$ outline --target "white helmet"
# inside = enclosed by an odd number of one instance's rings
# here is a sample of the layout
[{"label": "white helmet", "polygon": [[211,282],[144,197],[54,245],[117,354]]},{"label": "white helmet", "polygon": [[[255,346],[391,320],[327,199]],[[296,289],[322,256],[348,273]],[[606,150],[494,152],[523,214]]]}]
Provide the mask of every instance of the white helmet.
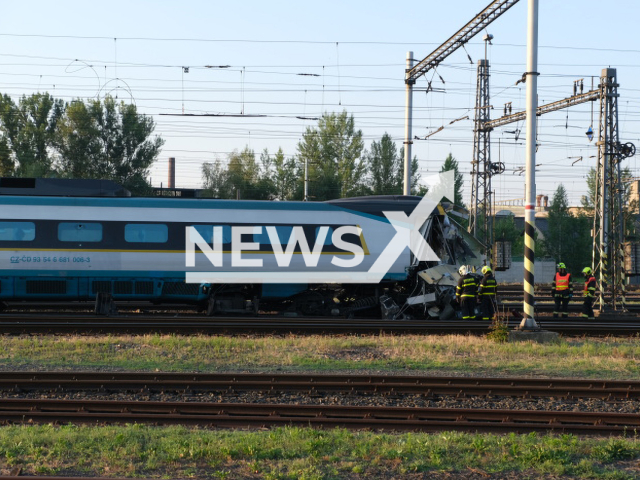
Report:
[{"label": "white helmet", "polygon": [[459,269],[459,273],[462,277],[463,276],[467,275],[468,271],[468,269],[466,265],[461,265]]}]

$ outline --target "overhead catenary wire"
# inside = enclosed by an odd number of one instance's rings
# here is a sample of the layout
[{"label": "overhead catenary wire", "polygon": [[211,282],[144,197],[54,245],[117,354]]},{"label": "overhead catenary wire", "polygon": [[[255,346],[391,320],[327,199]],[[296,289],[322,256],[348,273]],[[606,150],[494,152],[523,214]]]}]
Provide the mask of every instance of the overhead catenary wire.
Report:
[{"label": "overhead catenary wire", "polygon": [[[188,112],[206,115],[240,110],[243,114],[251,104],[251,114],[264,115],[265,126],[270,122],[288,121],[291,126],[273,126],[261,132],[260,123],[250,126],[254,145],[260,139],[273,142],[299,140],[300,116],[305,117],[308,109],[318,109],[320,114],[345,109],[356,117],[356,127],[364,129],[366,142],[379,138],[388,129],[399,129],[400,123],[395,116],[403,110],[400,104],[359,101],[365,94],[394,92],[391,82],[397,81],[397,77],[383,74],[394,70],[400,63],[342,61],[336,45],[336,66],[322,66],[322,62],[304,61],[251,67],[248,63],[245,70],[254,81],[248,83],[247,76],[241,74],[242,82],[221,79],[232,88],[215,92],[206,85],[221,84],[219,80],[210,81],[189,76],[184,89],[184,101],[189,105]],[[105,85],[110,77],[115,84],[114,94],[122,93],[122,79],[130,83],[140,110],[151,115],[158,123],[157,133],[172,139],[208,138],[219,139],[229,138],[238,140],[238,149],[243,147],[242,137],[250,130],[239,125],[232,137],[228,137],[230,130],[217,132],[213,130],[197,133],[198,126],[185,124],[179,129],[160,120],[160,113],[181,112],[181,98],[173,96],[180,91],[175,88],[157,89],[155,94],[145,93],[145,89],[151,91],[158,85],[172,85],[169,79],[142,73],[157,68],[174,68],[171,62],[122,62],[120,53],[129,49],[128,39],[118,36],[116,41],[113,37],[104,37],[114,43],[114,58],[103,65],[96,63],[94,68],[104,67]],[[457,82],[453,72],[462,71],[473,76],[467,60],[439,66],[447,83],[446,102],[444,97],[434,104],[418,106],[416,120],[427,126],[431,123],[429,115],[434,114],[440,123],[446,124],[468,109],[468,104],[461,107],[453,99],[457,97],[468,99],[473,89],[467,82]],[[37,80],[31,90],[54,83],[59,97],[70,100],[78,97],[78,93],[85,98],[95,94],[95,87],[89,84],[90,75],[85,75],[85,91],[77,90],[73,82],[64,80],[84,75],[60,75],[55,80],[48,74],[62,64],[47,65],[53,58],[44,62],[34,58],[29,65],[39,72],[32,74]],[[451,125],[431,139],[430,143],[446,145],[450,148],[465,148],[470,145],[468,128]],[[539,134],[545,143],[544,148],[550,151],[566,148],[567,141],[576,149],[584,146],[580,135],[568,135],[566,141],[555,138],[553,131],[544,131]],[[290,80],[309,64],[323,74],[316,87]],[[575,73],[565,68],[565,72],[551,72],[543,77],[556,80],[545,90],[551,99],[554,90],[561,90],[560,78],[575,78]],[[504,68],[494,70],[495,75],[518,76],[522,70],[514,64],[494,61],[494,65],[502,64]],[[263,102],[259,97],[271,94],[286,94],[300,92],[300,96],[285,102]],[[14,73],[6,70],[0,76],[2,90],[16,96],[30,91],[26,85],[20,91],[20,85],[11,86],[2,82],[4,73]],[[425,158],[425,154],[419,153],[417,158],[429,169],[438,169],[444,158]],[[512,81],[495,81],[496,90],[502,89],[506,99],[513,93]],[[622,85],[620,90],[629,101],[628,105],[640,105],[640,99]],[[586,120],[587,115],[572,111],[571,123]],[[356,73],[363,68],[374,69],[384,75],[364,75]],[[624,123],[632,125],[639,119],[630,112]],[[290,155],[296,155],[295,144],[284,149]],[[240,100],[228,98],[234,91],[239,92]],[[291,88],[268,88],[268,84],[277,87],[288,83]],[[223,101],[213,98],[215,94],[226,95]],[[148,77],[147,80],[131,81],[133,77]],[[463,163],[465,159],[463,154],[454,155]],[[204,66],[195,67],[195,72],[205,71]],[[391,135],[397,142],[401,139],[400,135]],[[429,44],[424,42],[410,42],[414,45]],[[502,92],[492,94],[493,99],[500,96]],[[246,114],[240,121],[251,120]],[[204,87],[199,91],[195,89],[196,84]],[[340,42],[327,42],[326,45],[335,45]],[[179,121],[187,121],[188,117],[181,117]],[[342,42],[355,45],[359,42]]]}]

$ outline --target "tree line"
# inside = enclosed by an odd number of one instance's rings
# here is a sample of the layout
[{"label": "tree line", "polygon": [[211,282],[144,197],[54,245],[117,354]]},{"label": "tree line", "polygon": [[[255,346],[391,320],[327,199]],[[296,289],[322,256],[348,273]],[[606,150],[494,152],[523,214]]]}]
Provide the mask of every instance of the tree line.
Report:
[{"label": "tree line", "polygon": [[[230,154],[225,162],[218,160],[204,164],[202,168],[203,186],[207,195],[218,198],[304,200],[305,164],[308,171],[308,196],[310,200],[320,201],[352,196],[403,194],[404,148],[398,149],[390,135],[386,133],[377,141],[373,141],[369,150],[365,149],[362,131],[356,129],[354,118],[344,111],[340,113],[326,113],[319,120],[317,126],[307,127],[296,149],[296,155],[286,157],[281,148],[273,155],[266,149],[258,155],[248,147]],[[415,156],[412,160],[412,194],[423,195],[427,188],[421,184],[418,161]]]},{"label": "tree line", "polygon": [[118,102],[110,97],[85,101],[78,99],[67,102],[53,97],[47,93],[37,93],[30,96],[22,96],[17,103],[6,94],[0,96],[0,176],[32,177],[85,178],[110,179],[139,195],[149,194],[151,187],[148,180],[149,169],[160,153],[164,140],[157,136],[152,137],[155,126],[153,119],[138,113],[135,105]]}]

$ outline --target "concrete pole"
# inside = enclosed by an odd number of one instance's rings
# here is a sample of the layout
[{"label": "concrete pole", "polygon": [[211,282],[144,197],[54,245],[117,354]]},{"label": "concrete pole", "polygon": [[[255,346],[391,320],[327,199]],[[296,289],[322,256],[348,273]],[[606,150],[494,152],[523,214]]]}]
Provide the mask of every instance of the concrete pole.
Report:
[{"label": "concrete pole", "polygon": [[[405,125],[404,158],[404,182],[403,195],[411,195],[411,159],[412,151],[411,147],[412,143],[412,97],[413,85],[415,81],[405,79],[406,89]],[[413,66],[413,52],[408,50],[406,61],[406,79]]]},{"label": "concrete pole", "polygon": [[535,246],[534,240],[535,228],[535,210],[536,194],[535,171],[536,140],[537,80],[537,67],[538,31],[538,0],[528,0],[527,66],[526,77],[526,174],[525,197],[525,237],[524,260],[524,317],[520,325],[520,329],[538,329],[534,316],[534,307],[535,303],[534,288],[534,276]]}]

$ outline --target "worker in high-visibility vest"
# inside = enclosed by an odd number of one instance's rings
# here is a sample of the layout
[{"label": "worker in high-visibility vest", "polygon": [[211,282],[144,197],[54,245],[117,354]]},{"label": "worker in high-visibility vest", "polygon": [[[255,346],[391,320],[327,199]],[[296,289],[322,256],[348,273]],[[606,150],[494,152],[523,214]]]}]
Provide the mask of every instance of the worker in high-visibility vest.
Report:
[{"label": "worker in high-visibility vest", "polygon": [[552,294],[554,298],[555,305],[553,313],[553,317],[557,319],[560,314],[564,318],[568,318],[568,304],[573,295],[572,282],[571,274],[566,271],[566,265],[563,263],[558,263],[558,272],[556,272],[552,285]]},{"label": "worker in high-visibility vest", "polygon": [[478,289],[478,302],[481,310],[482,320],[493,320],[495,314],[497,309],[496,303],[497,283],[490,267],[488,266],[483,266],[481,270],[483,277],[480,281]]},{"label": "worker in high-visibility vest", "polygon": [[596,280],[592,273],[592,269],[589,267],[585,267],[583,270],[583,274],[585,278],[585,283],[583,293],[584,300],[582,312],[580,317],[585,318],[589,320],[594,320],[595,318],[593,307],[594,297],[595,299],[596,284]]},{"label": "worker in high-visibility vest", "polygon": [[476,316],[475,312],[477,291],[478,284],[476,279],[469,271],[467,267],[463,265],[459,269],[460,278],[457,285],[456,292],[456,298],[461,307],[463,320],[475,320]]}]

